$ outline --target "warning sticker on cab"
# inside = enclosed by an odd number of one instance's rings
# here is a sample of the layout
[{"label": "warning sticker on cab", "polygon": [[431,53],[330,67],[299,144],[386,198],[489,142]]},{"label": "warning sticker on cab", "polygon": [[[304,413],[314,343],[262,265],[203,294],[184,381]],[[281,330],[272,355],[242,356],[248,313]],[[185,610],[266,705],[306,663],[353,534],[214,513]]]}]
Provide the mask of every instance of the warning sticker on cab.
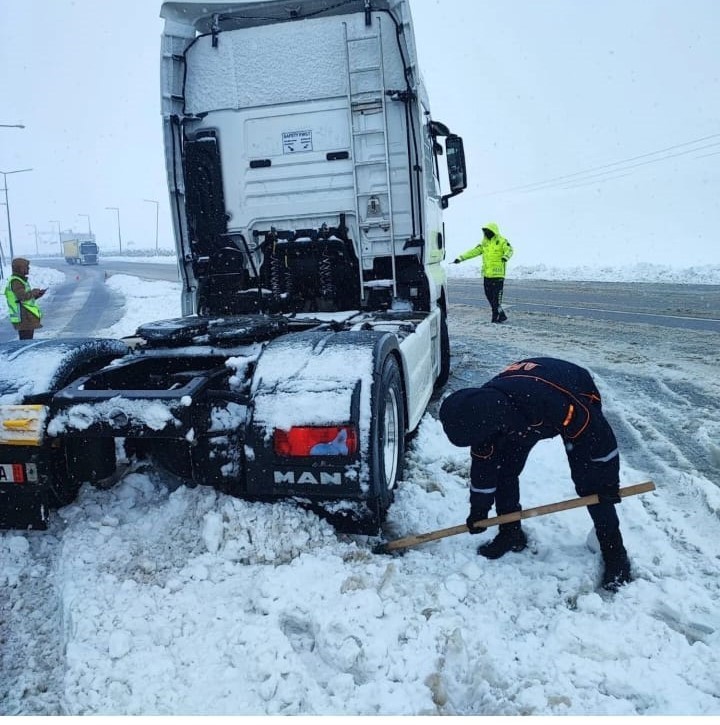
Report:
[{"label": "warning sticker on cab", "polygon": [[0,483],[11,483],[22,484],[28,482],[37,482],[37,469],[35,463],[27,463],[25,464],[17,463],[15,464],[0,464]]},{"label": "warning sticker on cab", "polygon": [[283,132],[282,139],[283,153],[288,154],[313,150],[312,134],[312,130],[299,130],[301,131]]}]

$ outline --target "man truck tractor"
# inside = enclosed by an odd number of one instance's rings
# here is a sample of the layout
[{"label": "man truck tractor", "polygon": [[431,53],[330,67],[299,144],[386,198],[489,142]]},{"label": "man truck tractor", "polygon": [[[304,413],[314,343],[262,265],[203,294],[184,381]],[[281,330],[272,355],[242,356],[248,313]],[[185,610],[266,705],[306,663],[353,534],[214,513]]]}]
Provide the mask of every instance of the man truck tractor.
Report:
[{"label": "man truck tractor", "polygon": [[44,528],[51,509],[73,500],[82,484],[109,485],[133,462],[156,466],[186,480],[254,501],[292,500],[328,516],[340,531],[377,533],[402,477],[405,438],[417,428],[434,391],[448,379],[450,362],[442,211],[467,185],[462,139],[432,117],[418,65],[408,0],[322,0],[223,2],[187,0],[162,4],[162,110],[169,195],[182,280],[182,318],[144,323],[132,338],[17,341],[0,346],[0,526]]}]

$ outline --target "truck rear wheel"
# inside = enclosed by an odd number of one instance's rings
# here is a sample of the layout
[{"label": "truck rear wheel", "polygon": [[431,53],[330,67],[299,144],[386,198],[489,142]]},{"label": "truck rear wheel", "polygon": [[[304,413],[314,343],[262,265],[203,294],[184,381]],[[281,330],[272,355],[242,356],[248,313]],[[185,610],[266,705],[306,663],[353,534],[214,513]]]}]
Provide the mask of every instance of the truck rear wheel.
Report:
[{"label": "truck rear wheel", "polygon": [[373,399],[370,454],[371,492],[368,504],[372,512],[372,519],[369,523],[374,532],[378,530],[394,497],[394,490],[402,475],[404,459],[404,447],[406,423],[405,418],[404,393],[400,372],[396,359],[391,355],[385,360]]}]

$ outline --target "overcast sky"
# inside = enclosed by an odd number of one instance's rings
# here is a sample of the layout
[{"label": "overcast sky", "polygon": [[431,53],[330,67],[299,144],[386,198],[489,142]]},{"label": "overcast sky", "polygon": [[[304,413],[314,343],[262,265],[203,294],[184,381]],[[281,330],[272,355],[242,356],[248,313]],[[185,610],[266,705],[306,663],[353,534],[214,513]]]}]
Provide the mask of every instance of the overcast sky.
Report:
[{"label": "overcast sky", "polygon": [[[512,0],[411,0],[421,65],[430,92],[433,115],[464,137],[469,170],[469,190],[452,201],[446,217],[449,259],[477,243],[481,224],[495,220],[517,249],[513,264],[618,264],[648,262],[683,266],[720,263],[720,44],[720,3],[715,0]],[[23,123],[26,129],[0,128],[0,171],[34,170],[7,176],[15,252],[35,251],[34,226],[40,234],[40,252],[53,249],[58,228],[87,231],[89,221],[101,247],[118,249],[117,213],[105,207],[119,207],[123,248],[149,248],[155,244],[155,205],[144,198],[160,202],[160,247],[172,247],[164,166],[159,94],[160,1],[132,0],[116,3],[103,0],[4,0],[0,6],[0,124]],[[5,207],[0,208],[0,237],[7,254]]]}]

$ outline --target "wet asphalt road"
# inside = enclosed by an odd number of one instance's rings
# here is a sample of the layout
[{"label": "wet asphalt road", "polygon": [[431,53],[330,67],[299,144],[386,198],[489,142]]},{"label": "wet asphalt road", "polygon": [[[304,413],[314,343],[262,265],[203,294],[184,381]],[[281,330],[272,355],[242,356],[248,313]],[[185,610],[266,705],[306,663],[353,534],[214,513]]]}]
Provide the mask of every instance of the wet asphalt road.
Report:
[{"label": "wet asphalt road", "polygon": [[[513,311],[540,312],[559,316],[650,324],[669,327],[720,332],[720,286],[687,284],[521,280],[509,280],[505,282],[503,305],[510,316]],[[482,279],[449,279],[450,303],[484,307],[490,315],[489,307],[484,295]]]},{"label": "wet asphalt road", "polygon": [[[510,316],[515,312],[551,314],[558,317],[558,324],[562,324],[563,319],[576,318],[648,324],[682,329],[720,332],[720,286],[687,284],[522,280],[507,279],[505,284],[504,307]],[[109,327],[122,316],[123,299],[105,285],[106,275],[125,274],[152,280],[179,281],[177,268],[175,264],[130,262],[105,260],[97,266],[72,266],[59,259],[37,259],[36,264],[56,269],[66,274],[66,280],[42,300],[45,319],[42,336],[92,336],[94,332]],[[476,307],[490,315],[481,279],[449,279],[450,304],[464,304]],[[15,333],[8,325],[0,327],[0,341],[15,339]]]}]

